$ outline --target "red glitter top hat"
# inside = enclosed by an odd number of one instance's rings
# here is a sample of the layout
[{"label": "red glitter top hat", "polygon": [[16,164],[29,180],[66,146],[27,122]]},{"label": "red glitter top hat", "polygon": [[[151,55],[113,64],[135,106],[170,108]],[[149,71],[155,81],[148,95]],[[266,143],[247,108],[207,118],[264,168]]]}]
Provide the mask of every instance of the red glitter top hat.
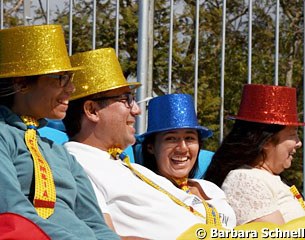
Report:
[{"label": "red glitter top hat", "polygon": [[263,85],[259,84],[246,84],[243,89],[242,97],[239,110],[238,115],[228,117],[231,119],[236,119],[253,122],[272,124],[276,124],[290,126],[304,126],[305,123],[301,122],[298,122],[298,118],[296,98],[296,90],[295,88],[280,86]]}]

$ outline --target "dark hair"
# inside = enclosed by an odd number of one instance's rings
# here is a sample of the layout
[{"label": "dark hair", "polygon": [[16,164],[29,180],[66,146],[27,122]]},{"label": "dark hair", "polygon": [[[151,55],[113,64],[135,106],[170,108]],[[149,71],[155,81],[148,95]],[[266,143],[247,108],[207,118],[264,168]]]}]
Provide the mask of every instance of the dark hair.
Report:
[{"label": "dark hair", "polygon": [[[142,154],[143,166],[144,166],[149,169],[158,174],[159,174],[159,171],[157,165],[156,159],[153,153],[152,155],[147,149],[148,144],[154,144],[156,135],[157,133],[153,134],[152,134],[145,138],[145,139],[142,144]],[[199,151],[198,152],[196,160],[196,161],[188,176],[189,178],[193,178],[195,175],[198,169],[198,161]],[[202,143],[203,142],[199,141],[199,149],[202,147]]]},{"label": "dark hair", "polygon": [[[63,122],[65,126],[67,135],[68,135],[69,139],[72,139],[75,135],[79,133],[81,129],[81,120],[84,113],[84,109],[83,107],[85,102],[89,100],[96,101],[93,99],[97,99],[102,96],[104,96],[99,93],[77,99],[69,102],[68,110],[67,110],[65,118],[64,117]],[[100,107],[103,108],[107,106],[109,101],[105,100],[96,100],[99,104]]]},{"label": "dark hair", "polygon": [[18,78],[25,78],[25,80],[27,83],[34,84],[37,80],[40,75],[33,75],[35,76],[18,77],[14,77],[4,78],[0,80],[0,104],[5,106],[11,109],[14,103],[14,96],[16,92],[16,90],[14,86],[15,79]]},{"label": "dark hair", "polygon": [[68,109],[65,117],[63,120],[63,122],[65,126],[66,132],[69,138],[70,139],[80,132],[81,128],[81,119],[84,113],[83,104],[84,106],[85,99],[83,98],[75,100],[69,102]]},{"label": "dark hair", "polygon": [[276,144],[278,140],[277,133],[286,127],[285,125],[269,124],[259,123],[237,120],[229,134],[224,139],[221,145],[216,151],[208,168],[203,179],[213,182],[220,187],[229,172],[246,164],[252,166],[260,163],[256,162],[260,156],[264,159],[265,155],[263,147],[266,142],[270,140]]}]

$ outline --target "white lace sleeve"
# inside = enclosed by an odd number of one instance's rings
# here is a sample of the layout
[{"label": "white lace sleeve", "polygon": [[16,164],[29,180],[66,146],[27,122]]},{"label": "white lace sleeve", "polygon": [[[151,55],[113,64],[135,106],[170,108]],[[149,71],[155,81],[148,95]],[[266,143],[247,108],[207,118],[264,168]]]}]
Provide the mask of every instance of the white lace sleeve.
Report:
[{"label": "white lace sleeve", "polygon": [[229,203],[235,211],[237,219],[237,225],[243,224],[258,218],[269,214],[277,210],[276,204],[275,203],[272,192],[263,181],[260,180],[259,177],[255,178],[252,174],[248,174],[247,172],[238,170],[234,170],[229,173],[224,182],[222,187],[227,197]]}]

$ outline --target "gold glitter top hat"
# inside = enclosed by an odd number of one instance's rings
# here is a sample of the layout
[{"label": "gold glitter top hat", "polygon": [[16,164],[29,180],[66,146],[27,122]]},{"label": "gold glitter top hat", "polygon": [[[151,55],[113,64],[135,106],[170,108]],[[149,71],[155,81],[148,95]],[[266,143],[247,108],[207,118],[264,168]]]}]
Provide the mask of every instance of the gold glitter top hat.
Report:
[{"label": "gold glitter top hat", "polygon": [[140,82],[127,82],[124,76],[119,62],[116,56],[115,52],[113,48],[100,48],[102,49],[93,50],[81,53],[77,53],[70,57],[71,63],[73,67],[79,66],[83,66],[82,70],[75,73],[73,80],[76,90],[72,95],[70,100],[74,100],[94,94],[123,87],[128,86],[133,89],[141,86]]},{"label": "gold glitter top hat", "polygon": [[65,43],[63,31],[61,25],[35,25],[33,26],[21,26],[0,30],[0,78],[40,75],[54,73],[65,71],[74,71],[78,69],[71,66]]}]

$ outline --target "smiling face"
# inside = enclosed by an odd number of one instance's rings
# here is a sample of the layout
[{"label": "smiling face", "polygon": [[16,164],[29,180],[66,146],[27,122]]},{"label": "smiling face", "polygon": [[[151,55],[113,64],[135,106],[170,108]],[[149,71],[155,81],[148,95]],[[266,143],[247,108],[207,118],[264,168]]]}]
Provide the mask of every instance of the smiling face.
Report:
[{"label": "smiling face", "polygon": [[264,150],[266,154],[266,157],[262,166],[263,168],[272,173],[278,175],[286,169],[290,167],[293,160],[293,157],[296,152],[296,150],[302,146],[302,143],[298,137],[297,132],[297,127],[288,126],[284,128],[284,129],[277,133],[276,138],[277,136],[277,142],[275,143],[272,141],[267,142],[264,147]]},{"label": "smiling face", "polygon": [[165,132],[158,133],[155,138],[154,144],[148,144],[147,149],[149,152],[155,156],[159,174],[167,178],[174,178],[178,179],[183,178],[188,176],[193,167],[196,162],[199,150],[199,143],[198,132],[193,129],[180,129],[176,130],[172,130]]},{"label": "smiling face", "polygon": [[[129,87],[123,87],[117,89],[111,90],[104,94],[103,98],[108,98],[105,103],[107,105],[103,107],[99,107],[97,112],[98,118],[95,134],[97,135],[97,138],[101,144],[104,151],[112,147],[118,147],[124,149],[130,145],[135,144],[135,124],[136,116],[141,113],[140,109],[138,105],[134,100],[129,107],[128,101],[125,94],[132,92]],[[97,105],[99,101],[89,100],[92,102],[96,102]]]},{"label": "smiling face", "polygon": [[[20,115],[28,115],[33,117],[37,119],[43,118],[58,119],[62,119],[65,117],[68,106],[70,96],[75,89],[74,86],[70,80],[65,83],[67,84],[61,87],[61,82],[59,78],[50,77],[47,75],[43,75],[34,80],[29,80],[23,79],[19,81],[17,80],[16,84],[21,90],[16,93],[15,101],[12,108],[14,112]],[[64,73],[58,73],[57,76]]]}]

